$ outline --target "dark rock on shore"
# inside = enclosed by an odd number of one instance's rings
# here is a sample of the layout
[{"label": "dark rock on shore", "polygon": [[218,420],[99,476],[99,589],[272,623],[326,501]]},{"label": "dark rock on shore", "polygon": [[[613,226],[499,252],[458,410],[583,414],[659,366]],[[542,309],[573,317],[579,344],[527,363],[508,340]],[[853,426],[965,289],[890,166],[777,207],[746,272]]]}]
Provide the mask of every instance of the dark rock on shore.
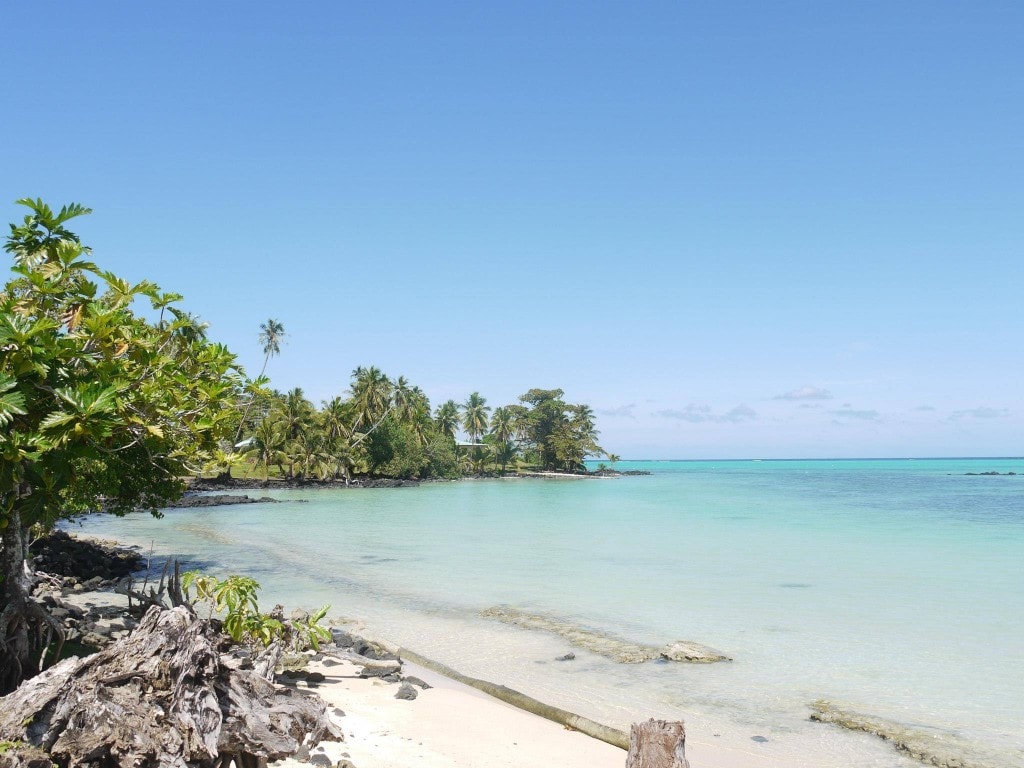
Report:
[{"label": "dark rock on shore", "polygon": [[417,698],[418,692],[415,687],[407,682],[403,682],[396,693],[394,698],[402,700],[413,700]]},{"label": "dark rock on shore", "polygon": [[168,504],[166,508],[195,508],[230,505],[262,503],[278,503],[279,500],[268,497],[255,498],[247,495],[225,494],[217,494],[204,496],[187,494],[176,501]]},{"label": "dark rock on shore", "polygon": [[49,574],[74,578],[76,583],[84,581],[83,588],[92,589],[107,585],[144,567],[146,560],[137,552],[119,547],[113,542],[77,538],[63,531],[55,531],[33,544],[32,551],[36,568]]},{"label": "dark rock on shore", "polygon": [[418,687],[424,690],[432,688],[433,687],[421,679],[415,676],[409,676],[404,677],[404,682]]},{"label": "dark rock on shore", "polygon": [[335,646],[341,649],[349,649],[354,653],[369,659],[377,661],[400,661],[398,654],[391,649],[384,647],[381,643],[376,643],[360,636],[338,628],[332,628],[332,640]]},{"label": "dark rock on shore", "polygon": [[964,474],[967,476],[1014,476],[1018,473],[1012,471],[1001,473],[997,471],[986,471],[984,472],[968,472]]},{"label": "dark rock on shore", "polygon": [[244,479],[193,479],[189,481],[189,491],[227,491],[281,489],[291,490],[302,489],[389,488],[417,487],[423,482],[432,482],[412,479],[382,478],[356,478],[348,481],[342,480],[290,480],[280,479],[268,480]]}]

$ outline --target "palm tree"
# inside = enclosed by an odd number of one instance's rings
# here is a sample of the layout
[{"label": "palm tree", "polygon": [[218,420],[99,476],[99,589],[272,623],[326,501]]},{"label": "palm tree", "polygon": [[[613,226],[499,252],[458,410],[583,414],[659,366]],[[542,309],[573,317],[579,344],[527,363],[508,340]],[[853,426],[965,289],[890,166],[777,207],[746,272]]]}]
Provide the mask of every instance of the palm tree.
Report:
[{"label": "palm tree", "polygon": [[323,408],[320,413],[321,425],[328,439],[333,440],[349,437],[351,431],[349,402],[335,396],[332,400],[323,402]]},{"label": "palm tree", "polygon": [[[262,346],[265,356],[261,371],[255,383],[259,386],[266,382],[261,382],[270,358],[280,353],[280,345],[286,333],[282,324],[271,318],[260,325],[259,340]],[[252,392],[249,397],[238,426],[235,437],[235,443],[239,441],[250,410],[256,398],[256,393]]]},{"label": "palm tree", "polygon": [[270,358],[280,353],[280,345],[286,333],[283,325],[276,320],[271,318],[260,325],[260,329],[259,340],[263,348],[265,359],[259,377],[263,376]]},{"label": "palm tree", "polygon": [[285,394],[283,399],[279,404],[279,415],[286,430],[286,434],[289,439],[297,439],[311,422],[314,412],[314,407],[305,397],[303,391],[300,387],[296,387]]},{"label": "palm tree", "polygon": [[450,399],[438,407],[435,413],[435,423],[439,431],[454,440],[455,434],[460,425],[459,406],[455,401]]},{"label": "palm tree", "polygon": [[392,401],[395,414],[397,419],[401,422],[411,422],[414,420],[416,408],[416,394],[418,388],[410,386],[409,381],[403,376],[399,376],[392,391]]},{"label": "palm tree", "polygon": [[287,437],[284,425],[278,420],[274,418],[265,418],[256,428],[253,439],[253,443],[257,454],[256,463],[264,467],[264,480],[269,479],[269,468],[271,464],[276,464],[284,475],[284,453],[287,443]]},{"label": "palm tree", "polygon": [[510,442],[515,433],[515,420],[512,412],[506,407],[498,407],[493,412],[490,423],[490,433],[495,441],[495,455],[496,461],[500,461],[502,465],[502,472],[505,472],[508,460],[515,455],[515,446]]},{"label": "palm tree", "polygon": [[393,386],[389,378],[374,366],[364,368],[360,366],[352,372],[353,382],[351,387],[352,399],[356,409],[354,426],[358,427],[382,420],[387,414],[391,407]]},{"label": "palm tree", "polygon": [[480,435],[487,430],[490,407],[485,405],[487,400],[474,391],[463,405],[463,426],[473,443],[478,442]]},{"label": "palm tree", "polygon": [[323,403],[323,409],[320,414],[320,425],[323,431],[329,453],[333,456],[335,465],[333,475],[335,479],[344,474],[347,482],[349,475],[349,470],[353,463],[350,441],[352,436],[351,415],[351,402],[335,396],[331,401]]},{"label": "palm tree", "polygon": [[[410,428],[417,442],[421,446],[427,442],[427,434],[431,425],[429,401],[424,392],[417,386],[403,388],[397,384],[394,397],[396,411],[396,415],[401,422]],[[400,385],[404,377],[399,379]]]}]

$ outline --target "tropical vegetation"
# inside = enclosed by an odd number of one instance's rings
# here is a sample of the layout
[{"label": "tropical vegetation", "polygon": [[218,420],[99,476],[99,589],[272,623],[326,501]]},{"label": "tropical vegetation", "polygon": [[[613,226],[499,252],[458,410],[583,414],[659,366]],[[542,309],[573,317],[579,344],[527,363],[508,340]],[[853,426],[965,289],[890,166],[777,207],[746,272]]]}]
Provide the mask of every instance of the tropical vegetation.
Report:
[{"label": "tropical vegetation", "polygon": [[432,411],[428,396],[402,376],[393,379],[373,366],[353,369],[347,397],[335,397],[316,406],[299,387],[286,392],[268,391],[261,393],[260,417],[248,425],[252,436],[240,443],[232,461],[218,454],[219,466],[248,466],[258,476],[293,480],[350,481],[357,476],[418,479],[453,478],[469,473],[506,472],[510,468],[570,472],[583,471],[585,458],[605,454],[598,442],[593,411],[587,406],[564,402],[562,390],[531,389],[514,403],[492,409],[480,392],[472,392],[461,405],[450,399]]},{"label": "tropical vegetation", "polygon": [[[29,211],[20,224],[13,224],[4,249],[15,259],[11,278],[0,293],[0,650],[0,694],[13,689],[38,661],[50,637],[60,633],[60,626],[29,597],[32,575],[25,556],[32,531],[84,511],[100,509],[121,513],[140,507],[156,508],[181,495],[182,476],[203,466],[238,422],[237,405],[246,383],[233,355],[222,345],[207,340],[204,325],[175,305],[182,298],[149,282],[130,283],[92,263],[90,251],[66,225],[90,210],[74,203],[55,211],[39,200],[19,200]],[[149,303],[151,317],[135,312],[139,302]]]}]

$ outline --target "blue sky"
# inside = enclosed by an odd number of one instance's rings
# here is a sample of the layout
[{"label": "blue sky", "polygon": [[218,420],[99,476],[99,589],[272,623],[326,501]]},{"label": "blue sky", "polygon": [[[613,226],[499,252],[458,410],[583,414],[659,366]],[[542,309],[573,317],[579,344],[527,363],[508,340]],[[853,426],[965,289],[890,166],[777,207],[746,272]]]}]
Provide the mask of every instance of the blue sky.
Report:
[{"label": "blue sky", "polygon": [[1024,248],[1024,5],[1014,2],[807,2],[498,3],[46,3],[7,3],[0,12],[5,97],[0,126],[0,211],[14,221],[20,196],[86,203],[96,212],[77,227],[103,267],[177,291],[253,372],[259,370],[258,324],[271,316],[284,323],[290,338],[268,371],[278,389],[302,386],[315,401],[344,392],[353,367],[372,364],[418,383],[436,403],[478,390],[497,406],[534,387],[562,387],[568,399],[593,405],[607,449],[635,458],[1021,455],[1024,430]]}]

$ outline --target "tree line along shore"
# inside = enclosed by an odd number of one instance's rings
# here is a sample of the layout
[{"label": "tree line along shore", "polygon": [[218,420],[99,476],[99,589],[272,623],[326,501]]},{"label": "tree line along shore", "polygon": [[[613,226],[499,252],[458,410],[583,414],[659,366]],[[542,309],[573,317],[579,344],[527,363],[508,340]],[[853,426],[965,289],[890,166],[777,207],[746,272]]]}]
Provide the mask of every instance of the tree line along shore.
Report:
[{"label": "tree line along shore", "polygon": [[[294,480],[351,480],[355,477],[410,479],[451,479],[462,476],[525,470],[582,473],[586,457],[605,455],[598,443],[594,417],[590,406],[565,402],[562,389],[530,389],[517,402],[492,409],[482,395],[474,391],[462,404],[450,399],[432,410],[426,394],[401,376],[393,380],[373,366],[353,370],[349,397],[334,397],[317,408],[298,387],[287,392],[258,390],[251,393],[244,409],[248,414],[239,426],[238,435],[250,435],[227,450],[217,449],[212,466],[218,479],[237,477]],[[458,440],[460,428],[467,438]]]}]

